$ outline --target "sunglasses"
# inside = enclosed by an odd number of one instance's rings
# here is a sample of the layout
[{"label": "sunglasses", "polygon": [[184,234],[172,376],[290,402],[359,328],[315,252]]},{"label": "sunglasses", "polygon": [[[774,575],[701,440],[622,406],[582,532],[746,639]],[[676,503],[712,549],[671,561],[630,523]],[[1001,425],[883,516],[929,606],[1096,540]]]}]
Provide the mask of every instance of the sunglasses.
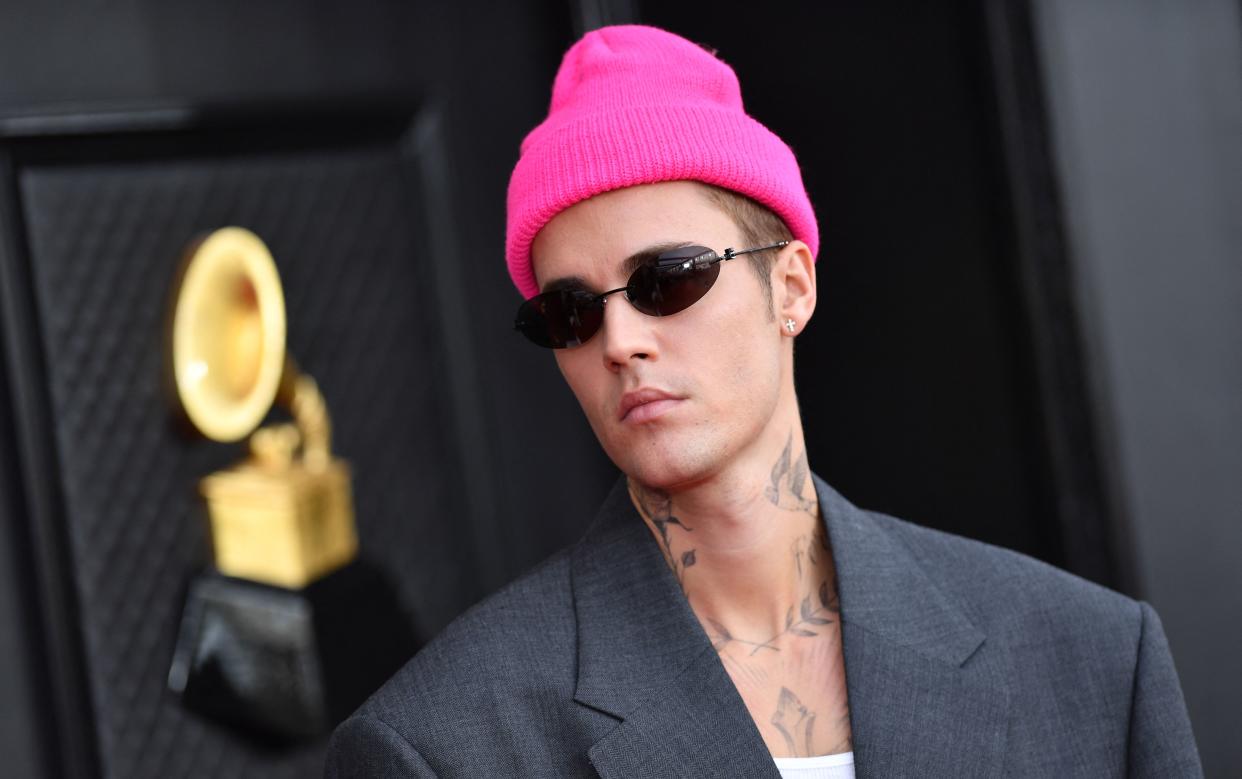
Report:
[{"label": "sunglasses", "polygon": [[705,296],[720,275],[720,263],[740,256],[785,247],[790,241],[782,241],[771,245],[739,251],[728,248],[721,254],[702,246],[690,245],[666,251],[641,264],[628,279],[626,286],[596,294],[582,289],[558,289],[534,296],[520,305],[514,327],[536,345],[555,349],[577,347],[589,339],[602,327],[606,297],[624,291],[627,299],[639,312],[656,317],[672,315],[684,310]]}]

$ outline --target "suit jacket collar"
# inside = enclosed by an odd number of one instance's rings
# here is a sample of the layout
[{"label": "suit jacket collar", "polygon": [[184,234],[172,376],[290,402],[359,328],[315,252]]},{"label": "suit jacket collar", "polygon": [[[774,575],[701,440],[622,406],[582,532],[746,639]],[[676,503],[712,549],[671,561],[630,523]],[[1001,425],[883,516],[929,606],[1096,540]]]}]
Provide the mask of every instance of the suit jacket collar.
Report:
[{"label": "suit jacket collar", "polygon": [[[754,723],[653,538],[633,506],[623,477],[613,488],[592,525],[571,556],[571,573],[578,632],[578,678],[574,700],[623,720],[590,750],[591,761],[602,776],[733,775],[780,776]],[[1000,654],[980,650],[986,638],[959,607],[929,580],[913,553],[880,521],[853,506],[818,477],[813,478],[836,565],[856,776],[887,775],[917,766],[921,775],[998,773],[1004,744],[1007,697]]]}]

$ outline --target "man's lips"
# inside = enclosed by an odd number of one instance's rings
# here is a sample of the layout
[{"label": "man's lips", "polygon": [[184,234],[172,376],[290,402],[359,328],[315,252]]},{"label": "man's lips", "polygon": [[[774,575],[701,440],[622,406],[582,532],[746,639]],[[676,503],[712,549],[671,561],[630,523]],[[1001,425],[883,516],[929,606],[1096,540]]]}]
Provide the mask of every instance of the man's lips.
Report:
[{"label": "man's lips", "polygon": [[647,421],[660,415],[680,402],[683,398],[668,392],[652,388],[641,388],[623,395],[618,408],[618,421],[636,423]]}]

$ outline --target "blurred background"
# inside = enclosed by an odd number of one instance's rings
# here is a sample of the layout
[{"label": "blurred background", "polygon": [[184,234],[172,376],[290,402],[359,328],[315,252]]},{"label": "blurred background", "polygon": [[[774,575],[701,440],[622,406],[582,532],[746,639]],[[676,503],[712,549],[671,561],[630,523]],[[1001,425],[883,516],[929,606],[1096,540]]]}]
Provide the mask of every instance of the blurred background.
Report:
[{"label": "blurred background", "polygon": [[798,155],[822,228],[819,311],[798,343],[798,385],[812,467],[857,504],[1024,552],[1155,605],[1165,624],[1208,776],[1235,776],[1242,755],[1242,333],[1242,6],[1235,0],[1004,0],[731,3],[576,0],[516,2],[203,2],[2,0],[0,15],[0,743],[6,777],[318,776],[326,734],[276,740],[190,706],[170,688],[169,673],[192,581],[211,570],[213,544],[197,482],[243,457],[246,449],[179,432],[164,386],[166,319],[181,257],[194,238],[229,224],[250,228],[271,247],[285,289],[289,350],[318,382],[335,425],[334,451],[351,465],[360,560],[384,579],[399,607],[375,616],[422,643],[467,607],[579,535],[615,477],[549,357],[510,329],[518,299],[503,266],[505,188],[522,136],[544,117],[559,56],[583,31],[614,22],[653,23],[710,46],[738,71],[748,111],[788,141]]}]

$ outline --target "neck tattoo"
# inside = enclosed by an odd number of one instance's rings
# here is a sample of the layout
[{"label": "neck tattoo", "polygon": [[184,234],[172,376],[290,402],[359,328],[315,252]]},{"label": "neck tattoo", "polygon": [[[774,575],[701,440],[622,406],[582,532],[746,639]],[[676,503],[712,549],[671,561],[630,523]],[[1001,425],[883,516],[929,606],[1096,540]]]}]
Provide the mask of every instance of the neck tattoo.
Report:
[{"label": "neck tattoo", "polygon": [[[782,510],[807,514],[815,520],[814,530],[795,539],[791,546],[792,564],[804,592],[797,603],[788,607],[782,629],[769,636],[747,637],[737,635],[715,619],[704,617],[713,647],[719,652],[730,646],[748,647],[750,657],[764,651],[779,652],[781,644],[789,638],[813,638],[839,619],[839,606],[831,573],[831,557],[827,534],[819,518],[818,500],[804,497],[809,473],[805,451],[792,458],[792,431],[783,450],[771,470],[769,482],[765,487],[765,496],[772,505]],[[698,553],[691,535],[694,531],[674,513],[673,500],[667,492],[647,487],[632,479],[628,481],[630,492],[642,516],[654,531],[662,554],[687,597],[686,574],[698,561]],[[811,582],[823,561],[829,566],[829,576]]]}]

